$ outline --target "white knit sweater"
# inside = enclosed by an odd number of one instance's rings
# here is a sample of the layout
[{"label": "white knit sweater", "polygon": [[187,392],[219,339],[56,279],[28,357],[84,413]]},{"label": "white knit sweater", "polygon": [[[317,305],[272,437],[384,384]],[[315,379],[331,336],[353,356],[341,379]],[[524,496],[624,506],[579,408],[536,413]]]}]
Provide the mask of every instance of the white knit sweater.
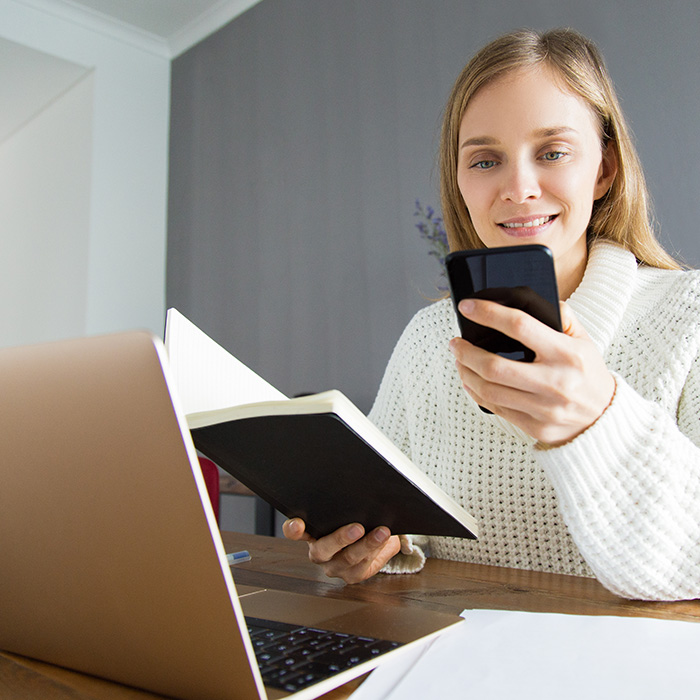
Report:
[{"label": "white knit sweater", "polygon": [[[660,270],[637,265],[633,255],[607,242],[592,247],[583,281],[568,302],[599,349],[618,383],[613,403],[593,426],[565,446],[546,450],[537,449],[534,440],[500,417],[484,414],[462,388],[447,342],[459,333],[451,301],[443,300],[420,311],[406,328],[393,353],[370,417],[418,466],[476,517],[481,531],[479,541],[432,537],[429,546],[431,556],[495,565],[597,577],[610,590],[625,597],[664,600],[700,598],[700,273]],[[383,570],[394,573],[418,571],[425,561],[425,538],[413,538]]]}]

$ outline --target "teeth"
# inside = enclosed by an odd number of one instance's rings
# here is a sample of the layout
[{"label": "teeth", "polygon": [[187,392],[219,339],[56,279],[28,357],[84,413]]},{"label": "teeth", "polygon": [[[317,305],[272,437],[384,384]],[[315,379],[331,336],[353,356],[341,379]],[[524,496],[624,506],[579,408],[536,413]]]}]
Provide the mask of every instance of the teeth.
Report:
[{"label": "teeth", "polygon": [[551,214],[550,216],[543,217],[526,222],[522,223],[505,223],[501,225],[507,228],[521,228],[523,227],[528,228],[540,226],[546,223],[554,218]]}]

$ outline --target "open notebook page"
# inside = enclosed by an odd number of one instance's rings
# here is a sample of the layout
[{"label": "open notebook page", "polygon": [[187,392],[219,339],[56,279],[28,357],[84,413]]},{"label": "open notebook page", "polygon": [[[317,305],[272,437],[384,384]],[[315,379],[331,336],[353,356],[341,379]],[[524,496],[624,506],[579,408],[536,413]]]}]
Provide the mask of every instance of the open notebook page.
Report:
[{"label": "open notebook page", "polygon": [[167,311],[165,335],[165,344],[173,377],[186,415],[251,403],[286,399],[287,397],[233,356],[174,308]]}]

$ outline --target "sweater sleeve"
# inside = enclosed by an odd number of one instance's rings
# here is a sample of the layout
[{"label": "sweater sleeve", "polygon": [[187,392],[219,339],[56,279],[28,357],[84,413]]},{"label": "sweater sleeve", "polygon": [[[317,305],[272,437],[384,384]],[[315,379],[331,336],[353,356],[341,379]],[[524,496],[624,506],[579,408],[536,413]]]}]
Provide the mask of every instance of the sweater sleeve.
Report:
[{"label": "sweater sleeve", "polygon": [[557,493],[565,521],[580,551],[600,581],[613,592],[627,598],[654,600],[680,600],[700,597],[700,426],[700,366],[696,360],[686,381],[678,411],[678,423],[658,405],[641,397],[620,377],[616,375],[617,391],[612,404],[596,423],[570,443],[555,449],[536,451],[536,457],[547,473]]}]

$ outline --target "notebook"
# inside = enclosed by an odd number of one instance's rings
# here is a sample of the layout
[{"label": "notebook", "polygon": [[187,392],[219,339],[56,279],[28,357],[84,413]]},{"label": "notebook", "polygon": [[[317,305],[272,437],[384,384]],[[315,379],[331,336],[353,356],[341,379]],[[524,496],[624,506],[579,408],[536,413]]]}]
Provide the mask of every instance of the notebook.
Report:
[{"label": "notebook", "polygon": [[[159,339],[142,331],[0,350],[0,438],[4,463],[0,502],[0,648],[26,656],[154,692],[182,699],[316,697],[362,674],[393,655],[459,621],[460,617],[422,610],[319,597],[235,585],[203,479],[177,395],[172,391],[165,351]],[[246,616],[355,636],[379,638],[403,644],[293,693],[263,684]]]}]

